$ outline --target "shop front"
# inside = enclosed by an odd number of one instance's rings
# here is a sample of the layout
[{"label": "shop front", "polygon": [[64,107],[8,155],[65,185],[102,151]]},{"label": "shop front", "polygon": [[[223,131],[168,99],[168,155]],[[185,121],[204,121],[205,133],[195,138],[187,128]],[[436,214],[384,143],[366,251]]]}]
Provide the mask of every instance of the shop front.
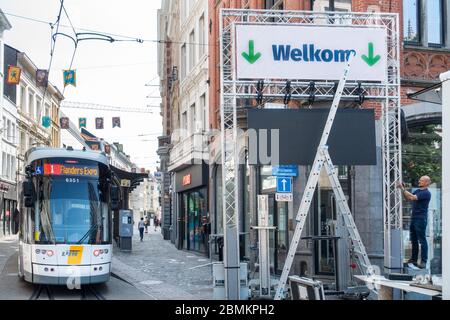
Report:
[{"label": "shop front", "polygon": [[15,213],[17,206],[17,201],[16,186],[7,182],[2,181],[0,184],[0,237],[8,236],[13,235],[18,223]]},{"label": "shop front", "polygon": [[208,170],[206,164],[194,165],[175,173],[175,185],[178,203],[177,218],[178,223],[177,230],[177,248],[198,252],[208,256],[209,248],[208,243],[211,230],[210,216],[208,209],[208,190],[207,186],[208,178]]}]

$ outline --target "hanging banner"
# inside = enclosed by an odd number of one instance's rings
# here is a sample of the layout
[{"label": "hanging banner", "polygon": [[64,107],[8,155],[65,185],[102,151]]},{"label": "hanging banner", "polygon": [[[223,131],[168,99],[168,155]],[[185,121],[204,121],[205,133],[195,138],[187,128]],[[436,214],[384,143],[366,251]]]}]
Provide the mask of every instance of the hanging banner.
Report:
[{"label": "hanging banner", "polygon": [[96,118],[95,121],[96,125],[96,129],[104,129],[104,119],[102,118]]},{"label": "hanging banner", "polygon": [[82,128],[86,128],[87,124],[87,119],[85,118],[79,118],[79,126],[80,130]]},{"label": "hanging banner", "polygon": [[120,117],[113,117],[112,120],[112,127],[114,128],[118,127],[121,128],[121,122]]},{"label": "hanging banner", "polygon": [[39,87],[47,87],[48,83],[48,70],[38,69],[36,71],[36,86]]},{"label": "hanging banner", "polygon": [[110,153],[111,155],[111,149],[110,145],[106,144],[105,143],[104,148],[105,153],[109,155]]},{"label": "hanging banner", "polygon": [[15,85],[19,84],[20,80],[21,72],[21,68],[20,68],[16,66],[8,66],[7,73],[6,82],[11,85]]},{"label": "hanging banner", "polygon": [[60,119],[60,123],[61,129],[69,129],[69,118],[67,117],[61,117]]},{"label": "hanging banner", "polygon": [[49,128],[51,124],[51,118],[48,116],[43,116],[42,119],[42,126],[45,128]]},{"label": "hanging banner", "polygon": [[64,86],[65,87],[69,85],[74,85],[72,86],[76,87],[76,71],[74,70],[63,70]]}]

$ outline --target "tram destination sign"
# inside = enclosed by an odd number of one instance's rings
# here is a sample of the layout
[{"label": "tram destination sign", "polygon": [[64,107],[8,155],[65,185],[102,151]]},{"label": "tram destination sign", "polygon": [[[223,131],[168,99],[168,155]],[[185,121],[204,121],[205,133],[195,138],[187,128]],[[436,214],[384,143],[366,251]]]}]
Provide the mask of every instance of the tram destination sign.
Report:
[{"label": "tram destination sign", "polygon": [[355,54],[349,74],[348,80],[385,82],[387,73],[387,31],[382,27],[319,25],[310,26],[298,25],[262,25],[236,24],[236,39],[237,79],[284,79],[307,80],[338,80],[342,77],[344,68],[351,54]]},{"label": "tram destination sign", "polygon": [[[44,175],[57,176],[80,176],[91,177],[95,178],[99,177],[98,167],[93,166],[73,165],[51,164],[44,164],[43,173]],[[36,171],[40,170],[42,173],[42,168],[38,168]]]}]

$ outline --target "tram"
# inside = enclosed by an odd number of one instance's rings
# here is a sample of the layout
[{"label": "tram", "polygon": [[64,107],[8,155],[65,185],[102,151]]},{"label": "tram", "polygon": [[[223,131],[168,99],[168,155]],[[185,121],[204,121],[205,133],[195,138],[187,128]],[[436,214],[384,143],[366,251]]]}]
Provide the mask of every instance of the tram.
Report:
[{"label": "tram", "polygon": [[108,159],[104,153],[88,151],[46,148],[31,148],[25,155],[25,174],[19,196],[19,258],[18,269],[19,277],[28,282],[49,285],[68,285],[69,283],[90,284],[106,282],[110,279],[112,251],[112,208],[118,200],[118,188],[112,185],[112,173]]}]

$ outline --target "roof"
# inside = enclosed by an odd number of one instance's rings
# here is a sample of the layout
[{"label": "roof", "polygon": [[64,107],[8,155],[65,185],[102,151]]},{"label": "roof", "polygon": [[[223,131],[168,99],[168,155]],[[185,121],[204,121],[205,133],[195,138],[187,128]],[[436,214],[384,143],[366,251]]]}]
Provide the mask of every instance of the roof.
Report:
[{"label": "roof", "polygon": [[12,28],[12,26],[11,24],[5,15],[1,8],[0,9],[0,31],[8,30]]},{"label": "roof", "polygon": [[44,147],[36,147],[29,150],[25,155],[26,163],[29,163],[36,160],[47,158],[65,158],[65,157],[77,159],[83,159],[90,160],[102,163],[109,166],[109,161],[105,154],[103,153],[91,151],[75,150],[59,149]]}]

